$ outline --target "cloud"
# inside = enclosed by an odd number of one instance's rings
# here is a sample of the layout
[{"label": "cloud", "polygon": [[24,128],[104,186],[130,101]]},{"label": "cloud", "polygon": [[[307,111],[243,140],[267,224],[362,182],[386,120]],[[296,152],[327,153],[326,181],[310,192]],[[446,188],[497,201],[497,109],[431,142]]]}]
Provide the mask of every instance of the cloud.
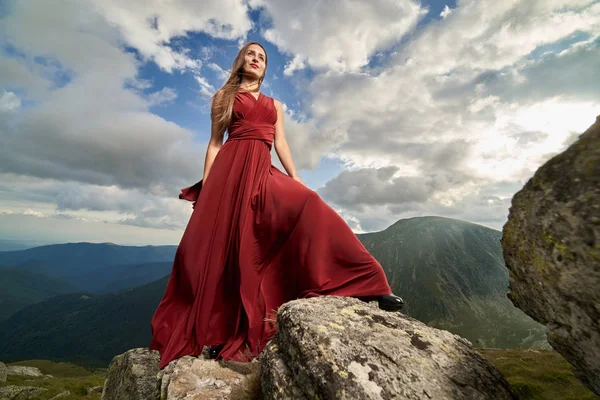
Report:
[{"label": "cloud", "polygon": [[212,85],[204,78],[200,76],[196,75],[195,78],[200,87],[200,94],[205,97],[212,97],[216,92],[216,88]]},{"label": "cloud", "polygon": [[345,208],[356,208],[361,211],[365,205],[373,206],[377,205],[398,204],[415,201],[422,202],[426,200],[433,190],[431,184],[418,177],[406,177],[402,176],[394,177],[399,168],[395,166],[378,168],[367,168],[354,171],[345,171],[326,183],[325,187],[319,189],[319,194],[325,198]]},{"label": "cloud", "polygon": [[410,0],[393,1],[381,0],[365,2],[340,0],[315,2],[299,2],[298,1],[251,2],[250,6],[256,8],[260,7],[270,18],[273,25],[262,32],[266,40],[276,45],[280,52],[292,54],[292,60],[286,68],[287,74],[304,66],[304,62],[315,69],[342,72],[358,71],[369,63],[370,58],[376,51],[389,48],[400,41],[404,36],[412,31],[419,20],[427,13],[416,1]]},{"label": "cloud", "polygon": [[175,50],[171,42],[173,38],[185,36],[189,32],[203,32],[217,38],[232,40],[243,38],[253,25],[247,13],[247,7],[244,1],[236,0],[191,2],[183,0],[175,0],[167,2],[156,0],[134,0],[125,2],[114,0],[91,0],[91,5],[111,26],[115,27],[126,43],[137,50],[146,61],[152,60],[164,70],[170,72],[176,69],[200,69],[201,61],[189,56],[191,49],[185,47]]},{"label": "cloud", "polygon": [[444,9],[443,10],[440,14],[440,17],[445,18],[449,16],[452,12],[454,10],[450,9],[448,5],[445,5]]},{"label": "cloud", "polygon": [[9,57],[0,50],[0,87],[11,89],[22,88],[28,93],[31,98],[40,99],[53,84],[47,77],[49,74],[51,77],[54,72],[54,68],[37,64],[21,59]]},{"label": "cloud", "polygon": [[126,188],[154,188],[165,193],[197,178],[201,162],[198,162],[204,151],[202,147],[194,144],[191,132],[145,111],[102,110],[100,106],[93,110],[94,101],[88,102],[82,99],[78,107],[68,107],[68,103],[59,100],[21,113],[22,119],[17,125],[15,134],[3,134],[4,145],[0,151],[0,171],[66,181],[73,180],[85,183],[104,185],[116,185]]},{"label": "cloud", "polygon": [[[11,194],[4,199],[0,198],[7,208],[5,214],[24,215],[31,215],[39,217],[93,221],[105,223],[164,229],[179,229],[188,221],[192,210],[191,203],[178,198],[179,189],[164,193],[156,193],[143,189],[126,189],[115,186],[97,185],[74,182],[57,181],[52,179],[26,178],[15,179],[12,174],[0,174],[0,193]],[[9,199],[21,199],[12,201]]]},{"label": "cloud", "polygon": [[31,209],[28,209],[22,214],[32,216],[39,218],[43,218],[46,216],[42,213]]},{"label": "cloud", "polygon": [[173,102],[177,97],[177,93],[173,88],[164,87],[162,90],[152,93],[147,96],[148,106],[157,106],[167,104]]},{"label": "cloud", "polygon": [[218,76],[219,82],[224,83],[229,76],[229,71],[226,70],[219,66],[219,65],[215,63],[211,63],[207,65],[208,68],[216,72]]},{"label": "cloud", "polygon": [[[3,145],[0,151],[0,171],[51,179],[130,188],[146,188],[161,193],[169,193],[198,179],[205,148],[194,143],[193,133],[149,112],[148,107],[174,101],[177,93],[171,88],[164,88],[145,97],[137,92],[148,88],[150,83],[137,77],[139,63],[133,54],[122,49],[122,40],[145,49],[146,55],[166,67],[177,60],[166,61],[159,48],[175,35],[181,35],[188,29],[205,29],[221,37],[238,37],[250,23],[242,5],[234,3],[226,13],[220,3],[203,2],[202,6],[188,8],[168,7],[161,2],[93,2],[86,5],[67,1],[56,6],[40,1],[36,7],[18,2],[10,2],[10,13],[2,20],[10,45],[20,49],[19,57],[1,58],[0,68],[10,73],[11,85],[25,90],[24,99],[36,98],[40,101],[36,106],[23,109],[1,131]],[[151,27],[145,19],[149,15],[158,15],[157,26]],[[51,32],[62,40],[53,40],[42,32]],[[57,81],[56,75],[61,73],[69,78]],[[41,66],[38,61],[41,54],[47,61]],[[42,74],[43,78],[29,80],[37,74]],[[226,30],[227,25],[236,26],[233,30]],[[221,29],[212,25],[221,21]],[[127,30],[122,24],[129,20]],[[58,87],[44,91],[57,83]],[[8,80],[0,79],[5,87]],[[56,83],[49,83],[48,76]]]},{"label": "cloud", "polygon": [[412,61],[422,72],[428,74],[444,74],[450,72],[460,75],[464,69],[468,70],[499,69],[514,64],[524,56],[529,54],[539,46],[553,43],[578,31],[590,32],[596,35],[600,32],[600,4],[592,0],[565,0],[493,1],[468,0],[460,3],[450,18],[432,22],[401,51],[396,54],[394,62],[401,64]]},{"label": "cloud", "polygon": [[295,71],[300,70],[301,70],[307,67],[306,61],[303,56],[296,54],[292,60],[290,61],[286,65],[284,69],[284,75],[287,76],[292,76]]},{"label": "cloud", "polygon": [[[461,2],[446,19],[432,21],[423,27],[390,58],[388,64],[358,73],[321,73],[313,78],[308,89],[311,99],[308,108],[323,134],[335,131],[339,140],[329,154],[343,161],[350,170],[330,179],[319,191],[325,199],[360,221],[363,229],[384,228],[385,222],[416,215],[445,215],[490,224],[499,229],[507,216],[509,200],[542,163],[565,148],[592,123],[600,107],[600,91],[593,76],[599,59],[598,44],[600,5],[588,1],[570,2]],[[497,182],[509,182],[514,192],[499,196]],[[389,167],[395,172],[394,178],[383,180],[374,172]],[[531,52],[543,47],[546,53],[537,55]]]},{"label": "cloud", "polygon": [[[331,177],[319,192],[357,231],[381,230],[398,219],[421,215],[441,215],[484,223],[499,229],[506,217],[510,198],[545,160],[565,148],[592,122],[600,106],[597,72],[600,67],[600,3],[589,0],[461,1],[451,10],[447,5],[437,18],[422,20],[428,10],[415,1],[333,2],[205,1],[192,4],[182,0],[164,1],[68,0],[55,4],[10,1],[3,16],[0,57],[0,194],[3,210],[22,217],[28,208],[49,217],[43,221],[89,219],[137,227],[170,229],[185,226],[191,207],[176,198],[180,188],[198,181],[206,148],[197,143],[196,133],[151,112],[149,108],[179,101],[192,103],[174,86],[158,79],[188,72],[206,98],[217,89],[211,75],[224,82],[229,73],[215,61],[225,53],[215,43],[197,46],[197,36],[229,41],[239,46],[253,28],[285,56],[276,84],[264,88],[278,90],[294,86],[293,111],[285,105],[286,133],[297,169],[315,169],[324,156],[341,163],[346,171]],[[141,71],[153,62],[162,72],[149,79]],[[258,24],[252,23],[250,10],[259,12]]]},{"label": "cloud", "polygon": [[[175,36],[184,36],[188,30],[202,31],[227,39],[243,37],[251,25],[243,2],[205,2],[185,8],[182,4],[160,2],[66,1],[55,4],[39,1],[34,4],[13,1],[8,4],[2,19],[2,46],[19,50],[0,55],[0,87],[2,110],[0,161],[1,184],[9,195],[3,204],[12,204],[15,198],[46,205],[44,214],[72,212],[98,214],[97,219],[132,225],[171,228],[183,226],[189,217],[190,207],[177,198],[180,189],[197,181],[201,174],[206,146],[197,144],[193,132],[150,112],[149,108],[174,101],[178,95],[173,88],[165,87],[148,95],[140,93],[154,86],[152,82],[138,76],[141,61],[151,60],[166,71],[196,69],[200,64],[187,49],[174,43]],[[18,195],[11,186],[16,180],[29,183]]]}]

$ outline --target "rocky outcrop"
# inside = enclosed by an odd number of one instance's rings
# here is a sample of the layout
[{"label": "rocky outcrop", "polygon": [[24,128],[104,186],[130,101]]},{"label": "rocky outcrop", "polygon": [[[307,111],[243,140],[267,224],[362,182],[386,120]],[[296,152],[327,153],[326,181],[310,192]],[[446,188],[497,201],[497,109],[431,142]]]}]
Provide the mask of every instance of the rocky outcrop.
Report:
[{"label": "rocky outcrop", "polygon": [[279,309],[277,320],[279,332],[261,355],[261,380],[264,399],[392,399],[512,399],[516,397],[499,371],[473,349],[469,341],[446,331],[435,329],[400,313],[389,313],[353,298],[328,296],[288,302]]},{"label": "rocky outcrop", "polygon": [[30,386],[21,386],[9,385],[0,387],[0,399],[13,400],[20,400],[37,399],[45,393],[48,389]]},{"label": "rocky outcrop", "polygon": [[158,352],[145,349],[134,349],[115,357],[109,368],[102,398],[106,400],[127,398],[131,400],[152,399],[171,400],[188,399],[362,399],[512,399],[516,397],[498,370],[473,349],[470,342],[449,332],[428,327],[423,323],[399,313],[390,313],[380,310],[375,303],[368,304],[354,298],[326,296],[289,302],[280,308],[277,319],[280,331],[259,357],[247,364],[209,360],[205,354],[197,357],[185,356],[170,363],[162,370],[158,370],[159,360]]},{"label": "rocky outcrop", "polygon": [[163,370],[159,370],[159,352],[144,348],[136,348],[128,351],[114,358],[109,367],[102,395],[102,400],[114,400],[126,398],[132,400],[166,399],[170,400],[217,399],[229,399],[234,392],[243,393],[249,385],[246,381],[250,379],[258,380],[252,373],[258,374],[258,366],[256,362],[245,364],[222,361],[218,362],[208,359],[208,355],[204,352],[200,357],[185,356],[175,360],[168,364]]},{"label": "rocky outcrop", "polygon": [[598,240],[600,236],[600,115],[594,124],[573,143],[567,150],[551,159],[538,169],[522,190],[514,195],[507,222],[503,228],[502,246],[506,265],[509,270],[510,290],[509,297],[515,305],[548,328],[548,342],[576,368],[576,374],[588,388],[600,395],[600,244]]},{"label": "rocky outcrop", "polygon": [[249,374],[254,370],[251,366],[245,366],[234,363],[218,362],[202,357],[185,356],[167,365],[158,376],[161,386],[161,399],[177,400],[192,399],[228,399],[234,391],[242,392]]},{"label": "rocky outcrop", "polygon": [[35,377],[44,377],[45,375],[41,372],[39,368],[35,367],[27,366],[18,366],[15,365],[7,367],[7,374],[10,375],[26,376]]},{"label": "rocky outcrop", "polygon": [[114,357],[109,366],[101,398],[104,400],[111,400],[124,399],[135,400],[158,399],[160,393],[157,379],[157,375],[159,371],[159,354],[155,351],[151,351],[141,348],[136,349],[132,349],[120,355]]}]

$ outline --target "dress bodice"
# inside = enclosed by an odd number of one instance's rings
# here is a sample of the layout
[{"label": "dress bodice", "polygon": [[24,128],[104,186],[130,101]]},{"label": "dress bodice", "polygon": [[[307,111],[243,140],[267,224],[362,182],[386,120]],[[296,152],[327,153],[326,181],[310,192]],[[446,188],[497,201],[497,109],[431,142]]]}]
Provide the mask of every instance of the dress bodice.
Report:
[{"label": "dress bodice", "polygon": [[228,128],[228,137],[227,141],[234,140],[249,140],[251,139],[264,141],[270,148],[274,139],[275,128],[275,124],[277,120],[277,112],[272,98],[261,93],[260,92],[257,100],[252,93],[245,91],[238,91],[234,100],[232,120]]}]

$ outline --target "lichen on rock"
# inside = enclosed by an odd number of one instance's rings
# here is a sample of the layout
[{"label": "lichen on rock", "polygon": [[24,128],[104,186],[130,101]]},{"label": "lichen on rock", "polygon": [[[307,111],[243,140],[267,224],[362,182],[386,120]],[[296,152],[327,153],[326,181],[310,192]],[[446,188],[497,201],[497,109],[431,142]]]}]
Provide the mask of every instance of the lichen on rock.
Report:
[{"label": "lichen on rock", "polygon": [[482,399],[511,399],[516,397],[499,371],[473,349],[470,342],[449,332],[433,328],[400,313],[388,313],[375,306],[350,297],[325,296],[291,301],[280,308],[277,319],[279,332],[261,355],[261,380],[264,399],[285,399],[289,398],[308,399],[389,399],[396,398],[431,399],[477,398]]},{"label": "lichen on rock", "polygon": [[600,236],[600,115],[594,124],[565,151],[555,156],[541,166],[521,190],[513,196],[507,223],[503,227],[502,247],[506,265],[509,270],[510,298],[514,304],[537,321],[546,325],[548,329],[548,342],[576,368],[576,374],[588,388],[600,396],[600,244],[597,240]]}]

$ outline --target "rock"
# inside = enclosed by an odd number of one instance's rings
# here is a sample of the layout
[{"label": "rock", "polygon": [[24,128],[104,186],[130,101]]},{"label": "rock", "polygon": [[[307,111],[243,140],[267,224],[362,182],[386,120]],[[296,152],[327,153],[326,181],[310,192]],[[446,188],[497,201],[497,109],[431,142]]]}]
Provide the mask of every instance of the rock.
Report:
[{"label": "rock", "polygon": [[43,395],[48,389],[30,386],[21,386],[9,385],[7,386],[0,386],[0,399],[5,400],[19,400],[36,399]]},{"label": "rock", "polygon": [[95,393],[102,394],[103,390],[103,386],[96,386],[88,388],[87,393],[89,395]]},{"label": "rock", "polygon": [[224,363],[197,357],[185,356],[170,363],[161,372],[161,399],[177,400],[190,399],[227,399],[235,387],[240,385],[245,380],[245,374],[224,366]]},{"label": "rock", "polygon": [[8,366],[7,369],[7,374],[10,375],[26,376],[39,377],[44,377],[44,374],[37,367],[25,366]]},{"label": "rock", "polygon": [[160,387],[157,377],[159,370],[159,355],[158,351],[141,348],[135,348],[114,357],[109,366],[101,398],[103,400],[117,400],[121,399],[136,400],[158,399]]},{"label": "rock", "polygon": [[545,163],[513,198],[507,222],[503,228],[502,244],[504,257],[509,273],[510,291],[508,295],[514,304],[537,321],[547,326],[549,343],[576,368],[576,374],[588,388],[600,396],[600,245],[598,239],[600,235],[600,115],[594,124],[566,150]]},{"label": "rock", "polygon": [[296,300],[285,304],[279,310],[277,320],[279,332],[259,357],[248,363],[209,360],[205,351],[198,357],[184,356],[169,363],[163,370],[159,370],[159,352],[145,348],[133,349],[114,358],[107,373],[102,399],[156,400],[231,399],[327,399],[432,399],[517,399],[508,384],[496,368],[474,350],[470,342],[449,332],[428,327],[419,321],[399,313],[390,313],[380,310],[375,303],[369,304],[354,298],[325,296],[309,299]]},{"label": "rock", "polygon": [[67,391],[62,392],[52,397],[50,400],[56,400],[65,397],[69,396],[71,393],[71,392],[67,390]]},{"label": "rock", "polygon": [[6,382],[7,378],[7,368],[5,364],[1,362],[0,363],[0,382]]},{"label": "rock", "polygon": [[102,396],[102,400],[125,399],[133,400],[140,399],[146,400],[153,399],[174,400],[184,399],[188,400],[197,399],[226,399],[235,393],[255,392],[259,389],[253,387],[253,383],[247,380],[255,379],[258,383],[258,366],[257,362],[243,363],[209,360],[206,347],[200,357],[185,356],[170,362],[163,370],[159,370],[159,355],[157,351],[141,348],[136,348],[115,357],[109,366]]},{"label": "rock", "polygon": [[388,313],[372,305],[350,297],[325,296],[288,302],[279,309],[277,317],[279,332],[261,354],[261,380],[264,399],[312,399],[316,398],[339,399],[457,399],[516,399],[507,382],[497,369],[473,349],[470,342],[449,332],[433,328],[400,313]]}]

